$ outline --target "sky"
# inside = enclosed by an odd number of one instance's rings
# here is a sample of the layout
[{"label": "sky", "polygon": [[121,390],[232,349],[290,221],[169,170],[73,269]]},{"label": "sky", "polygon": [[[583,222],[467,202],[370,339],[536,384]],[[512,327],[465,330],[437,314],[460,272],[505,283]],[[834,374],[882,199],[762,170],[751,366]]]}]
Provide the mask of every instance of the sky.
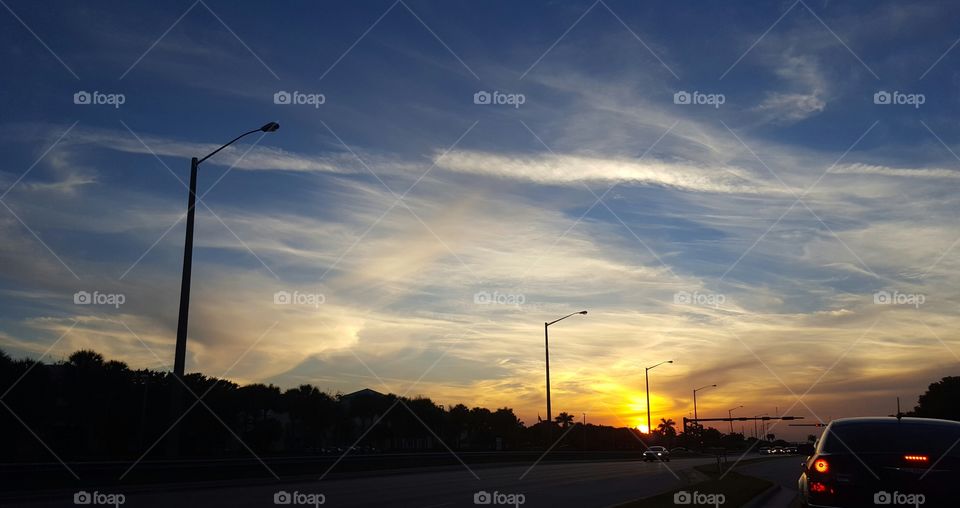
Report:
[{"label": "sky", "polygon": [[[528,425],[545,416],[543,323],[583,309],[590,311],[550,326],[552,407],[601,424],[636,426],[646,423],[644,367],[673,359],[650,373],[652,419],[692,416],[694,388],[716,384],[696,395],[700,417],[790,414],[813,422],[848,416],[892,414],[898,395],[909,409],[930,383],[958,372],[959,158],[960,8],[947,2],[622,2],[428,2],[424,1],[76,3],[3,0],[0,12],[0,151],[0,347],[12,356],[58,361],[77,349],[92,349],[137,368],[171,369],[176,329],[190,161],[271,120],[281,124],[277,133],[255,132],[203,163],[199,171],[187,372],[288,387],[309,383],[335,394],[364,388],[493,408],[511,406]],[[777,435],[803,438],[810,429],[778,426]]]}]

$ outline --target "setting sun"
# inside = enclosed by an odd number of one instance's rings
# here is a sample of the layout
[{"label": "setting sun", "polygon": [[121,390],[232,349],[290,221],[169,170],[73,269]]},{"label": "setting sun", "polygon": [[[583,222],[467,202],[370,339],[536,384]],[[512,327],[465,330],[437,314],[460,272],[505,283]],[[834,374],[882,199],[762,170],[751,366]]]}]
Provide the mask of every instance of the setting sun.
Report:
[{"label": "setting sun", "polygon": [[645,424],[640,424],[635,427],[641,432],[647,434],[645,433],[649,433],[649,429],[647,425]]}]

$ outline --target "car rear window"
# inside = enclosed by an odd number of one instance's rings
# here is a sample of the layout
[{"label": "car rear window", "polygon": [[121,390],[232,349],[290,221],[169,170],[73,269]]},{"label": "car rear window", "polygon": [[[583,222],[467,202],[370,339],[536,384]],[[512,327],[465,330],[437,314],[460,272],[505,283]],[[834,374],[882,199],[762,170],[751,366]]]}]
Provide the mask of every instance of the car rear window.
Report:
[{"label": "car rear window", "polygon": [[950,457],[960,457],[960,426],[922,424],[902,422],[848,424],[837,426],[824,436],[822,450],[828,453],[842,453],[852,451],[856,453],[917,453],[939,455],[947,452]]}]

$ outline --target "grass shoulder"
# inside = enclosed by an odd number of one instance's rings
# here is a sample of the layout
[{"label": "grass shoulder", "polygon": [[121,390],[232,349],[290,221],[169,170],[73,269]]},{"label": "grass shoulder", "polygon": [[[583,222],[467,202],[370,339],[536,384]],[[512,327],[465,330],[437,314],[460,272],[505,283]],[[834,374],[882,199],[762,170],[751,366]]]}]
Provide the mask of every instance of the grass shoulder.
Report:
[{"label": "grass shoulder", "polygon": [[680,504],[700,505],[717,503],[725,508],[730,508],[743,506],[774,484],[766,480],[741,474],[734,471],[721,471],[713,464],[694,467],[698,471],[706,475],[707,479],[703,481],[646,498],[619,505],[615,508],[675,508]]}]

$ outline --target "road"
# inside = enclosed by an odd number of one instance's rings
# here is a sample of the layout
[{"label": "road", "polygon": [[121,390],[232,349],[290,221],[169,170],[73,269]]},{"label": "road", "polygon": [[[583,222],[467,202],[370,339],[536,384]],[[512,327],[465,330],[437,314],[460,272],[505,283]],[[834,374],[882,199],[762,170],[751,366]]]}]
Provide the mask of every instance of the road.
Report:
[{"label": "road", "polygon": [[[214,488],[171,488],[124,491],[126,507],[164,508],[186,506],[245,508],[274,506],[274,496],[279,491],[298,494],[291,506],[312,500],[303,495],[323,494],[324,506],[339,507],[398,506],[407,507],[445,507],[474,506],[474,496],[483,491],[500,496],[490,506],[510,502],[509,495],[523,495],[523,507],[547,507],[564,506],[605,507],[656,494],[683,485],[683,470],[701,464],[712,463],[712,459],[692,458],[663,463],[646,463],[634,461],[490,465],[469,470],[465,467],[402,473],[372,477],[329,477],[323,480],[254,485],[248,484]],[[3,506],[28,506],[36,508],[73,505],[72,492],[38,502],[7,504]],[[521,500],[518,496],[511,499],[515,502]]]},{"label": "road", "polygon": [[768,480],[779,486],[780,490],[763,504],[773,508],[788,508],[797,496],[797,481],[801,472],[800,464],[804,457],[797,455],[791,455],[786,457],[773,459],[758,463],[752,463],[737,467],[735,471],[743,474]]}]

